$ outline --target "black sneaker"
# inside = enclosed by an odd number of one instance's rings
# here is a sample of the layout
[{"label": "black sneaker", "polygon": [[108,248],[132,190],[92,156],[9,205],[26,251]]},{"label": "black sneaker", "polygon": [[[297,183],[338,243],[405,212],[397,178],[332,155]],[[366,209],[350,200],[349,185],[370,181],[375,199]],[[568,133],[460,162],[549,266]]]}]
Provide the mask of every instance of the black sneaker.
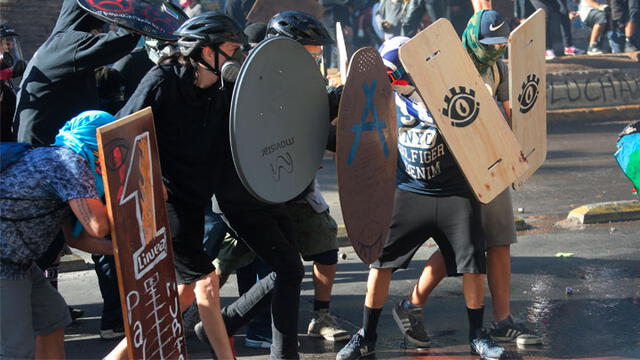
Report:
[{"label": "black sneaker", "polygon": [[337,354],[336,359],[337,360],[359,359],[370,355],[374,353],[376,344],[377,336],[374,336],[371,340],[364,338],[364,330],[360,329],[356,334],[352,336],[350,340]]},{"label": "black sneaker", "polygon": [[202,323],[201,321],[197,323],[196,323],[194,327],[194,332],[199,341],[206,344],[210,346],[209,340]]},{"label": "black sneaker", "polygon": [[475,338],[470,341],[471,353],[479,356],[483,359],[490,360],[497,360],[501,359],[504,352],[504,348],[495,343],[493,339],[488,335],[486,331],[480,329],[477,333]]},{"label": "black sneaker", "polygon": [[[424,328],[422,318],[422,308],[412,305],[404,299],[398,302],[392,310],[393,318],[403,334],[405,335],[410,342],[419,347],[429,347],[431,343],[430,339]],[[406,301],[407,305],[403,305]]]},{"label": "black sneaker", "polygon": [[625,43],[625,51],[623,51],[627,53],[631,52],[635,52],[639,50],[638,49],[631,41],[627,40]]},{"label": "black sneaker", "polygon": [[69,309],[70,316],[73,322],[80,318],[84,315],[84,310],[76,308],[74,308],[70,306],[68,306],[68,311]]},{"label": "black sneaker", "polygon": [[108,329],[100,329],[100,335],[101,339],[106,340],[111,340],[121,338],[125,336],[125,332],[122,324],[120,324]]},{"label": "black sneaker", "polygon": [[499,322],[494,322],[489,332],[492,338],[501,342],[514,342],[519,345],[531,345],[542,344],[542,338],[529,329],[523,324],[514,322],[511,316]]},{"label": "black sneaker", "polygon": [[[212,355],[214,360],[216,359],[214,350],[210,343],[203,326],[202,322],[200,320],[194,327],[194,332],[199,341],[205,344],[209,345],[209,349]],[[235,344],[233,336],[230,336],[229,339],[231,347],[232,353],[233,351],[234,356],[236,356]]]}]

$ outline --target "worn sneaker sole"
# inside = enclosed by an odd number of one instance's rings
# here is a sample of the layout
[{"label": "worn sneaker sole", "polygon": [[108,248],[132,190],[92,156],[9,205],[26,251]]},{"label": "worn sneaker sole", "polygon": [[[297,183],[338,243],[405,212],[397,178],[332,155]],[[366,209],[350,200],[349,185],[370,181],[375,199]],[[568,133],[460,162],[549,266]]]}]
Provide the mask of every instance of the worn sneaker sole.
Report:
[{"label": "worn sneaker sole", "polygon": [[431,346],[431,341],[426,342],[414,338],[409,335],[403,330],[404,328],[402,321],[397,314],[395,307],[394,307],[392,311],[392,314],[395,321],[397,325],[405,337],[412,343],[417,346],[425,348]]},{"label": "worn sneaker sole", "polygon": [[316,334],[318,333],[309,333],[308,331],[307,335],[310,337],[319,338],[324,338],[325,340],[334,342],[341,341],[349,340],[351,336],[347,333],[340,335],[335,336]]},{"label": "worn sneaker sole", "polygon": [[470,353],[473,355],[479,356],[482,358],[480,359],[491,360],[501,360],[503,357],[504,353],[497,357],[492,357],[482,356],[472,347],[470,347]]},{"label": "worn sneaker sole", "polygon": [[491,335],[492,338],[497,342],[513,342],[519,345],[533,345],[542,344],[542,339],[538,337],[534,336],[533,337],[525,336],[521,335],[515,338],[511,337],[502,337]]},{"label": "worn sneaker sole", "polygon": [[515,341],[517,345],[538,345],[543,343],[542,339],[538,337],[532,337],[524,336],[520,335],[522,336],[517,337]]}]

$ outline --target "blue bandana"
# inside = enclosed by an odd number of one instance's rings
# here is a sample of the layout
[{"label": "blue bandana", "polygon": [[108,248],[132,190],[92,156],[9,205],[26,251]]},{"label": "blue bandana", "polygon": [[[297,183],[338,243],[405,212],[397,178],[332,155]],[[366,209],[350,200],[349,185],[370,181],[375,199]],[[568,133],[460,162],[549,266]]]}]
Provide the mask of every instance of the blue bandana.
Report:
[{"label": "blue bandana", "polygon": [[[60,129],[58,135],[56,136],[54,144],[67,147],[83,157],[87,162],[94,176],[97,194],[101,197],[104,195],[104,187],[98,159],[98,149],[96,133],[97,128],[117,120],[113,115],[103,111],[92,111],[83,112],[70,120]],[[78,236],[83,227],[78,228],[79,223],[76,223],[73,233]]]}]

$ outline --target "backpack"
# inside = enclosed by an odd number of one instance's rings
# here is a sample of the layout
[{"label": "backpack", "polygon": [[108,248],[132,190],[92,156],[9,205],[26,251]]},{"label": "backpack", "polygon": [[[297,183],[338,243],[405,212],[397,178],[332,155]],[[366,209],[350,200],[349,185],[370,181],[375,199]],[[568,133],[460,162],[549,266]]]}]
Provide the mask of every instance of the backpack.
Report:
[{"label": "backpack", "polygon": [[35,147],[31,144],[19,142],[0,142],[0,172],[3,172],[24,157],[28,152]]}]

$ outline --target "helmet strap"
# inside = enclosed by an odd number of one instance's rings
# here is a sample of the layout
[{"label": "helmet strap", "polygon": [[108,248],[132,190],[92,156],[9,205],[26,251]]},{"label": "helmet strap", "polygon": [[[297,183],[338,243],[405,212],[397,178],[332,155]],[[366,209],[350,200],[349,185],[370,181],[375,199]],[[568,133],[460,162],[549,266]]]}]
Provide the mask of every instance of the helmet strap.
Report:
[{"label": "helmet strap", "polygon": [[[219,50],[217,46],[213,47],[212,47],[214,54],[214,67],[213,67],[207,62],[202,58],[202,51],[201,49],[199,53],[195,58],[196,62],[202,65],[203,67],[211,72],[217,76],[221,77],[221,74],[219,68],[219,62],[218,58]],[[222,54],[225,55],[227,54]]]}]

